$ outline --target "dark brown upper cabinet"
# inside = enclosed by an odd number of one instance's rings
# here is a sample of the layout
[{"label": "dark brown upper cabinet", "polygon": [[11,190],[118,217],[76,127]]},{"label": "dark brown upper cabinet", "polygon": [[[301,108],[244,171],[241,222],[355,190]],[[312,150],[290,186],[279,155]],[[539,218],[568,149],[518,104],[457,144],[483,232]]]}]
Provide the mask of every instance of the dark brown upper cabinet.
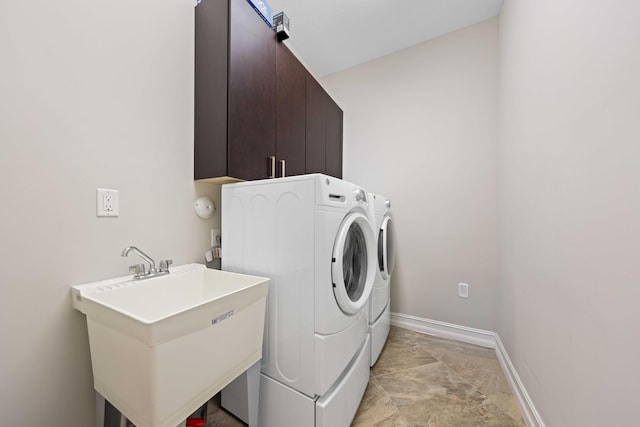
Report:
[{"label": "dark brown upper cabinet", "polygon": [[276,152],[277,163],[276,176],[287,176],[304,174],[306,170],[305,160],[306,108],[305,98],[306,94],[306,82],[307,70],[287,47],[279,42],[276,48]]},{"label": "dark brown upper cabinet", "polygon": [[276,35],[263,21],[246,0],[203,0],[195,9],[195,86],[194,179],[221,182],[267,178],[273,175],[271,158],[276,153]]},{"label": "dark brown upper cabinet", "polygon": [[343,112],[339,106],[330,98],[327,107],[326,118],[325,151],[325,173],[338,178],[342,178],[343,140]]},{"label": "dark brown upper cabinet", "polygon": [[322,87],[311,75],[307,75],[306,106],[306,173],[324,173],[335,177],[342,178],[343,112]]},{"label": "dark brown upper cabinet", "polygon": [[342,178],[342,111],[287,47],[277,41],[277,36],[246,0],[203,0],[195,9],[195,113],[194,136],[194,179],[218,183],[313,173],[324,173]]}]

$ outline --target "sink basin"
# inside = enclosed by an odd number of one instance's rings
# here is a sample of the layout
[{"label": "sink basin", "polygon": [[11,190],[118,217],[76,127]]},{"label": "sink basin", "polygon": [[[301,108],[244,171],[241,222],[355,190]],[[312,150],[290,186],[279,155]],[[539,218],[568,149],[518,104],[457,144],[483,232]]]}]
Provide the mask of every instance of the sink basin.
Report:
[{"label": "sink basin", "polygon": [[175,427],[221,389],[261,358],[265,308],[269,279],[209,269],[200,264],[191,264],[171,268],[171,274],[134,282],[130,276],[73,286],[71,292],[74,307],[86,315],[88,330],[95,389],[138,427]]}]

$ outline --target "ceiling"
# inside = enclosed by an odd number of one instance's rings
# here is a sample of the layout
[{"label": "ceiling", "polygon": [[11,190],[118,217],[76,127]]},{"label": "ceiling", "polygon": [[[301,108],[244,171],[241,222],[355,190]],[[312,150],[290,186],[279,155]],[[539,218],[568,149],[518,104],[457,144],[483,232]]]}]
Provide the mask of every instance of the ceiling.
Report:
[{"label": "ceiling", "polygon": [[287,43],[317,78],[321,77],[353,66],[482,21],[497,16],[503,0],[280,0],[267,0],[274,13],[284,11],[290,20],[291,37]]}]

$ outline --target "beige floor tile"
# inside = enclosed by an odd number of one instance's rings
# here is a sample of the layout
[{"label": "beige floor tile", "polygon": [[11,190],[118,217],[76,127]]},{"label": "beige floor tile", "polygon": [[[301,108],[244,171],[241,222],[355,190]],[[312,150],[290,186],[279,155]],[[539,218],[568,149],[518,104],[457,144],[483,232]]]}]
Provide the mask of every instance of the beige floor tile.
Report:
[{"label": "beige floor tile", "polygon": [[[496,406],[490,403],[485,403],[472,407],[460,407],[453,410],[442,410],[433,415],[425,425],[429,427],[523,427],[522,425]],[[413,424],[417,426],[421,424]]]},{"label": "beige floor tile", "polygon": [[473,385],[482,393],[488,397],[490,402],[496,405],[520,423],[524,423],[516,400],[505,378],[500,365],[495,355],[495,350],[453,341],[447,341],[436,338],[426,338],[426,350],[433,354],[436,358],[454,371],[462,378]]},{"label": "beige floor tile", "polygon": [[523,418],[518,404],[514,396],[510,392],[509,394],[499,395],[490,395],[487,402],[493,403],[501,409],[513,419],[519,423],[517,425],[526,426]]},{"label": "beige floor tile", "polygon": [[441,362],[429,364],[376,377],[376,379],[380,386],[398,408],[402,416],[406,418],[412,423],[428,421],[431,415],[446,410],[453,410],[459,407],[473,407],[481,404],[488,398],[460,377],[456,373]]},{"label": "beige floor tile", "polygon": [[375,378],[372,377],[364,394],[363,399],[358,409],[357,415],[353,421],[352,426],[357,427],[382,426],[396,426],[404,425],[399,418],[399,413],[398,409],[387,394],[384,391],[377,382]]},{"label": "beige floor tile", "polygon": [[371,372],[371,376],[377,376],[432,363],[438,361],[430,353],[426,352],[423,343],[414,335],[405,333],[405,330],[398,328],[392,328],[389,337],[378,359]]}]

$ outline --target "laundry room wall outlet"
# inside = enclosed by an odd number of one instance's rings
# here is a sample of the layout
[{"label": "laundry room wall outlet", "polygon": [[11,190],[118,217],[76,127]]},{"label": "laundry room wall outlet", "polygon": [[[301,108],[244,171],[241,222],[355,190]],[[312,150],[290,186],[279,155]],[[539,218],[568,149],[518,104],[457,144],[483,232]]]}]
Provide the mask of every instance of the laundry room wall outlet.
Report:
[{"label": "laundry room wall outlet", "polygon": [[458,296],[464,298],[468,298],[469,296],[469,285],[466,283],[459,283],[458,286]]},{"label": "laundry room wall outlet", "polygon": [[119,216],[119,191],[111,189],[97,189],[96,194],[96,213],[97,217],[115,217]]}]

